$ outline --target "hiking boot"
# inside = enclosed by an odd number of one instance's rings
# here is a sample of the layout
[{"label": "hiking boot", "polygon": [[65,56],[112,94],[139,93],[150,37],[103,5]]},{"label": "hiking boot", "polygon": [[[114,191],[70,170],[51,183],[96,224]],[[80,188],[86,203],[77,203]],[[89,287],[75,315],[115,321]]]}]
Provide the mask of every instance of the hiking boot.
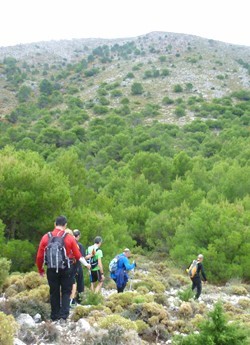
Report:
[{"label": "hiking boot", "polygon": [[58,324],[62,326],[66,325],[67,321],[67,319],[65,319],[61,318],[58,322]]}]

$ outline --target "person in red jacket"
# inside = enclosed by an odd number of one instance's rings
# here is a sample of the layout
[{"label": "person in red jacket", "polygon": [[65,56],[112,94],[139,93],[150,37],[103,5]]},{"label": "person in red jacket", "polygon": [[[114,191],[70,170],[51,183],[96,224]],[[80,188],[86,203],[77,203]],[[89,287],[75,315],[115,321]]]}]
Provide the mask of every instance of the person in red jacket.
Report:
[{"label": "person in red jacket", "polygon": [[64,249],[65,247],[67,261],[65,266],[52,268],[48,264],[47,273],[47,277],[50,288],[51,317],[53,321],[62,319],[66,320],[69,315],[70,301],[70,296],[74,279],[74,274],[73,263],[78,260],[89,269],[91,267],[82,256],[76,241],[74,237],[67,234],[65,237],[65,230],[67,226],[67,219],[63,216],[58,216],[55,222],[55,227],[53,231],[44,235],[41,240],[39,246],[36,259],[39,275],[44,276],[45,273],[44,266],[47,248],[51,237],[60,237],[64,236]]}]

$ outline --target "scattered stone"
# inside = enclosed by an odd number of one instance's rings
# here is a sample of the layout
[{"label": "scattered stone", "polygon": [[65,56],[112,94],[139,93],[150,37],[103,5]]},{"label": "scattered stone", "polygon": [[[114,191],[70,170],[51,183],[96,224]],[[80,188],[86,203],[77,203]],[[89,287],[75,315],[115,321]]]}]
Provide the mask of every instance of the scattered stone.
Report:
[{"label": "scattered stone", "polygon": [[27,345],[19,339],[18,338],[14,338],[14,340],[13,345]]},{"label": "scattered stone", "polygon": [[19,315],[16,320],[17,321],[19,325],[23,326],[24,325],[30,327],[30,328],[35,327],[36,324],[33,318],[28,314],[25,314],[23,313]]},{"label": "scattered stone", "polygon": [[41,317],[41,316],[38,312],[33,318],[35,322],[36,323],[40,323],[42,318]]},{"label": "scattered stone", "polygon": [[89,322],[82,318],[78,320],[76,328],[79,331],[83,331],[85,332],[90,330],[91,328],[90,324],[89,323]]}]

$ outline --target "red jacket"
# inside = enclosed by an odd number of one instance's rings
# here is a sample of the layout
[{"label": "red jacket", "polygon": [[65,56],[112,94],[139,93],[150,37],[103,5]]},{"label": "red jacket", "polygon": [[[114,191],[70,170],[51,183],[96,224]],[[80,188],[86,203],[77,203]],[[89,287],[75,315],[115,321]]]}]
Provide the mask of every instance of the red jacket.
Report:
[{"label": "red jacket", "polygon": [[[64,242],[67,256],[70,258],[74,258],[78,261],[82,256],[76,241],[74,237],[69,234],[65,237]],[[44,267],[43,269],[44,259],[44,255],[46,247],[47,247],[49,238],[48,239],[48,234],[45,234],[42,238],[40,242],[37,254],[36,260],[36,264],[38,268],[39,273],[44,273]],[[54,236],[61,236],[64,234],[64,230],[59,229],[55,228],[52,232],[53,237]]]}]

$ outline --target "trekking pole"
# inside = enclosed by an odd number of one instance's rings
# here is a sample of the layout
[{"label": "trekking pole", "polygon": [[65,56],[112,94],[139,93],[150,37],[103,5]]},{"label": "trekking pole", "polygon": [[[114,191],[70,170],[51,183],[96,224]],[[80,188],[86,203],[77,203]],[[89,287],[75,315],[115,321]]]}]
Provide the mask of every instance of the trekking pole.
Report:
[{"label": "trekking pole", "polygon": [[131,274],[130,281],[130,286],[129,291],[131,291],[132,287],[132,280],[134,279],[135,269],[135,268],[132,270],[133,274]]}]

